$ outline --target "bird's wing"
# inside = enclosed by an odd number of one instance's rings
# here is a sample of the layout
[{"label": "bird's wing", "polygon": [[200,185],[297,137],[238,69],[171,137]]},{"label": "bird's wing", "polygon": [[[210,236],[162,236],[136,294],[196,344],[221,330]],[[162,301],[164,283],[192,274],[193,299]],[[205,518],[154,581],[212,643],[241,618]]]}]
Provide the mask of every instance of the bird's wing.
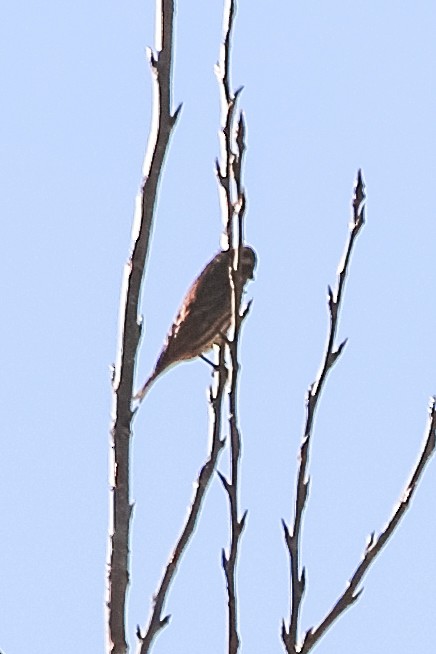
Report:
[{"label": "bird's wing", "polygon": [[174,361],[194,358],[211,347],[217,335],[222,331],[227,331],[230,318],[231,305],[230,286],[228,272],[228,257],[219,253],[206,267],[195,281],[187,293],[171,328],[158,363],[159,368],[162,366],[166,367]]}]

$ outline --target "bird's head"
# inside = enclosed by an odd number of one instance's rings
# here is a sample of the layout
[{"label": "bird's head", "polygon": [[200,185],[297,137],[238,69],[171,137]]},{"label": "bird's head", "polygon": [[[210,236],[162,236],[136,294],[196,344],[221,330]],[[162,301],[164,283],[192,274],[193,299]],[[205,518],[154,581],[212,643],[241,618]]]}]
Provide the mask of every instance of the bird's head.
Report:
[{"label": "bird's head", "polygon": [[254,271],[256,267],[257,263],[257,257],[255,252],[252,248],[248,246],[244,246],[241,251],[241,255],[240,268],[241,272],[244,282],[250,280],[254,279]]}]

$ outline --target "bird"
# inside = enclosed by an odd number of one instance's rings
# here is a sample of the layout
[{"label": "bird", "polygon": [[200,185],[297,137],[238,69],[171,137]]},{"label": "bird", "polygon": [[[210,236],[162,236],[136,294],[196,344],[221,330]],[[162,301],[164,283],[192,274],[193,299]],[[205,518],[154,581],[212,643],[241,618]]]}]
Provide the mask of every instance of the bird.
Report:
[{"label": "bird", "polygon": [[[160,375],[175,364],[201,356],[215,345],[222,342],[231,324],[232,314],[231,299],[232,295],[229,270],[233,262],[235,249],[229,249],[218,252],[197,277],[187,292],[168,334],[153,371],[138,392],[133,396],[133,400],[142,401],[152,385]],[[250,246],[242,246],[238,268],[240,277],[242,291],[248,281],[253,279],[257,260],[256,252]]]}]

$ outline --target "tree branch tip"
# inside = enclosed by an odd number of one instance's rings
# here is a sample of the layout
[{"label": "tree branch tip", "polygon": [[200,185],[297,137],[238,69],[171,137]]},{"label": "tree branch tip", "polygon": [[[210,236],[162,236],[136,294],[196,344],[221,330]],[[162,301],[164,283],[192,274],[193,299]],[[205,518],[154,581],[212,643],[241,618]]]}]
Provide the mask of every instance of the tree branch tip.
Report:
[{"label": "tree branch tip", "polygon": [[[313,639],[313,635],[314,629],[312,625],[306,632],[303,638],[302,644],[299,648],[299,652],[306,651],[310,651],[314,644],[312,641],[312,645],[308,645],[310,646],[305,651],[306,645],[310,639]],[[316,638],[315,642],[318,640]]]},{"label": "tree branch tip", "polygon": [[223,548],[221,552],[221,560],[222,566],[225,572],[227,573],[228,567],[228,561],[224,548]]},{"label": "tree branch tip", "polygon": [[242,532],[245,527],[246,520],[248,515],[248,510],[245,510],[239,523],[240,531]]},{"label": "tree branch tip", "polygon": [[227,482],[223,474],[218,470],[216,472],[223,484],[227,483]]},{"label": "tree branch tip", "polygon": [[141,632],[140,626],[138,625],[137,624],[136,631],[136,636],[138,639],[138,640],[142,642],[144,638],[144,637]]},{"label": "tree branch tip", "polygon": [[361,168],[358,168],[356,176],[356,189],[360,188],[364,194],[365,183],[363,177],[363,173]]},{"label": "tree branch tip", "polygon": [[314,629],[314,628],[312,625],[306,632],[304,637],[303,644],[307,641],[306,640],[312,636]]},{"label": "tree branch tip", "polygon": [[354,196],[357,201],[361,204],[366,198],[365,191],[365,183],[363,177],[362,169],[359,168],[356,176],[354,188]]},{"label": "tree branch tip", "polygon": [[339,357],[342,353],[343,349],[344,349],[348,342],[348,338],[349,337],[345,338],[333,353],[335,357],[335,359]]},{"label": "tree branch tip", "polygon": [[244,86],[242,85],[234,92],[233,101],[236,102],[239,97],[239,96],[242,92],[244,88]]},{"label": "tree branch tip", "polygon": [[174,125],[177,121],[182,109],[183,105],[183,103],[180,103],[172,116],[172,124]]},{"label": "tree branch tip", "polygon": [[282,640],[285,641],[286,641],[289,636],[289,634],[286,628],[285,620],[283,618],[282,621],[282,625],[281,632]]},{"label": "tree branch tip", "polygon": [[221,472],[217,470],[217,474],[219,477],[227,493],[229,493],[230,487],[230,485],[228,481],[225,477]]},{"label": "tree branch tip", "polygon": [[354,226],[356,229],[360,229],[360,227],[364,224],[365,220],[365,205],[366,199],[365,188],[365,184],[363,179],[362,170],[358,168],[358,170],[354,186],[353,200]]},{"label": "tree branch tip", "polygon": [[349,339],[348,338],[347,336],[343,341],[338,348],[338,350],[342,350],[347,344]]},{"label": "tree branch tip", "polygon": [[168,622],[169,624],[171,618],[171,614],[169,614],[160,620],[160,621],[159,625],[161,629],[168,625]]},{"label": "tree branch tip", "polygon": [[253,303],[253,298],[251,298],[247,303],[242,312],[241,317],[241,321],[243,321],[248,315],[251,309],[251,307]]}]

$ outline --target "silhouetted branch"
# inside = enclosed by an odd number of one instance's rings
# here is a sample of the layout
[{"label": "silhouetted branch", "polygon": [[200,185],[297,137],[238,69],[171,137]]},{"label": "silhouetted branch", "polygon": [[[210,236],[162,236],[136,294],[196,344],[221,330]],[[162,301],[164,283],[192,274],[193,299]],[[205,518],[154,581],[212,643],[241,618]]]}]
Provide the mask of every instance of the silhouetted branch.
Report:
[{"label": "silhouetted branch", "polygon": [[[220,58],[215,70],[219,84],[221,99],[221,118],[222,128],[220,132],[221,148],[221,161],[216,160],[216,171],[219,184],[225,238],[227,242],[223,244],[223,248],[234,246],[237,250],[238,244],[234,239],[234,221],[235,207],[234,196],[235,186],[234,163],[239,154],[242,161],[243,150],[239,153],[234,152],[233,126],[237,100],[242,90],[242,86],[233,93],[231,89],[230,72],[231,38],[236,9],[234,0],[225,0],[223,24],[223,40],[220,50]],[[237,238],[241,240],[241,235],[237,234]]]},{"label": "silhouetted branch", "polygon": [[132,237],[132,251],[125,269],[120,301],[118,354],[112,381],[114,396],[112,436],[110,525],[109,530],[107,607],[108,613],[108,653],[113,654],[126,654],[128,648],[127,644],[125,619],[127,594],[129,579],[129,540],[132,506],[130,502],[130,449],[134,412],[131,408],[134,370],[142,328],[138,322],[138,308],[144,269],[149,245],[158,185],[171,134],[182,106],[171,115],[171,74],[173,50],[173,34],[174,0],[161,0],[157,6],[156,52],[148,52],[154,85],[153,92],[154,99],[152,125],[144,163],[142,184],[137,198]]},{"label": "silhouetted branch", "polygon": [[284,620],[282,626],[282,639],[288,654],[299,652],[298,633],[301,604],[305,589],[305,569],[300,570],[300,539],[303,514],[307,500],[309,483],[307,472],[311,436],[316,409],[328,374],[342,352],[346,341],[337,346],[335,344],[338,320],[345,283],[354,243],[365,221],[365,199],[364,184],[360,169],[357,174],[352,205],[352,215],[348,240],[343,257],[339,265],[335,290],[328,288],[329,329],[326,348],[322,364],[315,381],[309,387],[306,399],[306,418],[302,443],[300,449],[300,458],[297,476],[296,494],[293,525],[291,530],[282,520],[286,543],[290,559],[290,594],[291,595],[289,629],[287,629]]},{"label": "silhouetted branch", "polygon": [[219,455],[226,441],[220,440],[222,407],[222,403],[226,380],[225,368],[223,359],[225,351],[222,347],[220,353],[221,361],[215,373],[217,387],[215,392],[211,387],[210,394],[211,428],[211,443],[209,455],[198,476],[195,488],[194,497],[184,526],[181,534],[165,568],[162,580],[153,598],[153,606],[147,628],[143,636],[138,626],[137,635],[139,641],[138,654],[147,654],[150,650],[153,640],[160,630],[169,623],[170,616],[161,617],[162,612],[168,591],[184,552],[194,532],[206,492],[216,467]]},{"label": "silhouetted branch", "polygon": [[243,227],[245,212],[245,194],[242,183],[242,167],[245,148],[245,125],[241,114],[235,131],[234,125],[237,100],[242,88],[232,93],[230,76],[231,38],[236,8],[234,0],[227,0],[224,7],[223,30],[223,40],[220,51],[220,59],[216,69],[221,95],[221,161],[216,164],[218,180],[221,192],[221,201],[224,229],[224,246],[235,248],[235,259],[229,272],[232,290],[232,339],[228,341],[230,360],[231,383],[229,393],[230,465],[230,480],[219,474],[229,500],[230,514],[230,546],[228,554],[223,550],[222,555],[222,564],[226,580],[228,600],[228,654],[236,654],[239,648],[236,576],[236,570],[240,537],[244,528],[247,512],[239,519],[239,474],[241,451],[241,437],[238,422],[238,409],[237,388],[239,367],[238,346],[241,323],[247,312],[242,317],[240,312],[242,293],[241,277],[238,273],[241,248],[244,240]]},{"label": "silhouetted branch", "polygon": [[309,629],[306,633],[300,650],[301,654],[307,654],[323,636],[327,630],[340,616],[344,611],[356,602],[363,590],[357,588],[370,567],[396,529],[407,510],[421,478],[425,467],[435,450],[436,444],[436,398],[432,397],[430,402],[427,432],[421,454],[417,464],[399,502],[386,526],[377,538],[373,532],[369,537],[362,559],[351,577],[344,592],[333,607],[319,625],[313,629]]}]

